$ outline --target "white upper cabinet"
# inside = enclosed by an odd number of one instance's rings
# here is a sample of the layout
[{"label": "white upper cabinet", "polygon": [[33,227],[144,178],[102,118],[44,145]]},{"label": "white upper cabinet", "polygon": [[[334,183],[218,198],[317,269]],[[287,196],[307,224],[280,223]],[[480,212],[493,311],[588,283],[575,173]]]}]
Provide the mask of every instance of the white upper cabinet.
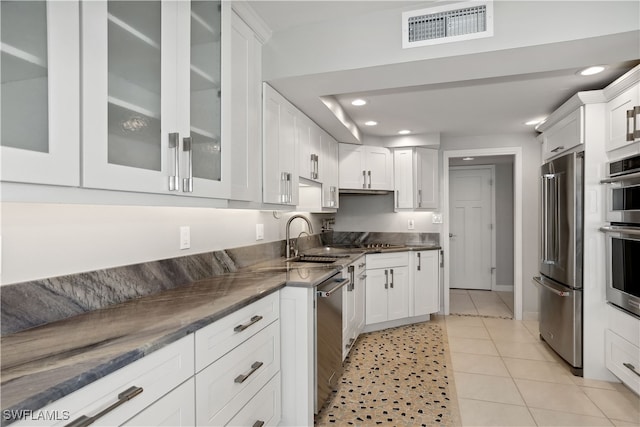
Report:
[{"label": "white upper cabinet", "polygon": [[394,150],[394,169],[395,209],[434,209],[438,208],[439,181],[438,150],[415,147]]},{"label": "white upper cabinet", "polygon": [[80,142],[79,63],[79,3],[75,1],[1,1],[0,48],[1,102],[0,127],[1,181],[9,181],[72,186],[78,186],[80,182],[79,165]]},{"label": "white upper cabinet", "polygon": [[289,205],[294,206],[298,204],[298,175],[297,134],[296,125],[299,113],[296,108],[276,91],[267,84],[263,84],[263,203]]},{"label": "white upper cabinet", "polygon": [[384,147],[355,145],[349,144],[339,144],[339,168],[340,188],[358,190],[364,189],[379,190],[393,190],[393,163],[391,151]]},{"label": "white upper cabinet", "polygon": [[299,177],[315,181],[322,182],[321,163],[325,159],[320,160],[323,156],[321,144],[322,135],[322,131],[316,124],[300,112],[299,120],[297,124],[298,136],[299,164]]},{"label": "white upper cabinet", "polygon": [[417,159],[416,163],[417,167],[417,208],[422,209],[437,209],[439,206],[439,154],[438,150],[422,148],[416,148]]},{"label": "white upper cabinet", "polygon": [[96,1],[83,3],[82,13],[83,121],[83,186],[96,188],[221,198],[228,198],[229,188],[228,158],[223,162],[222,154],[227,152],[220,131],[221,103],[221,27],[223,10],[229,14],[230,8],[221,8],[220,2],[198,1],[185,2],[171,1]]},{"label": "white upper cabinet", "polygon": [[223,128],[223,136],[231,141],[230,147],[231,181],[231,199],[258,203],[262,201],[262,178],[261,97],[262,93],[261,70],[261,51],[262,45],[252,30],[236,13],[232,11],[231,18],[231,38],[230,61],[223,61],[223,66],[231,71],[227,74],[230,83],[231,97],[223,97],[223,105],[230,104],[226,111],[230,111],[229,115],[225,116],[229,121],[228,126],[229,132],[225,133]]},{"label": "white upper cabinet", "polygon": [[636,84],[606,104],[606,150],[611,151],[625,146],[640,140],[640,83]]},{"label": "white upper cabinet", "polygon": [[339,195],[338,150],[338,142],[323,130],[321,140],[321,170],[320,175],[322,178],[322,208],[339,208]]},{"label": "white upper cabinet", "polygon": [[584,143],[584,106],[581,106],[544,131],[542,135],[543,145],[542,147],[544,160],[554,157],[568,150]]}]

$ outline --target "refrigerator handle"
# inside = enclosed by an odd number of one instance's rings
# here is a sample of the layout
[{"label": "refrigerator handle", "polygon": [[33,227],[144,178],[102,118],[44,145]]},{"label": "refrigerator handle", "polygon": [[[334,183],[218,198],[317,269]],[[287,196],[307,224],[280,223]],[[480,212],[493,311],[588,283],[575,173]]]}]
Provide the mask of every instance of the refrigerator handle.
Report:
[{"label": "refrigerator handle", "polygon": [[566,297],[571,296],[571,292],[569,291],[565,291],[557,289],[554,287],[544,282],[544,280],[540,277],[533,277],[533,280],[539,285],[545,288],[555,294],[561,297]]},{"label": "refrigerator handle", "polygon": [[561,229],[560,225],[560,211],[561,207],[560,198],[560,175],[554,175],[553,179],[554,197],[553,195],[554,204],[553,235],[553,240],[552,240],[554,247],[553,257],[553,261],[556,262],[559,260],[559,256],[560,248],[559,250],[560,242],[562,236],[560,236]]},{"label": "refrigerator handle", "polygon": [[549,238],[549,221],[550,203],[549,184],[554,175],[549,174],[542,175],[542,211],[543,215],[542,220],[542,264],[552,264],[549,248],[550,239]]}]

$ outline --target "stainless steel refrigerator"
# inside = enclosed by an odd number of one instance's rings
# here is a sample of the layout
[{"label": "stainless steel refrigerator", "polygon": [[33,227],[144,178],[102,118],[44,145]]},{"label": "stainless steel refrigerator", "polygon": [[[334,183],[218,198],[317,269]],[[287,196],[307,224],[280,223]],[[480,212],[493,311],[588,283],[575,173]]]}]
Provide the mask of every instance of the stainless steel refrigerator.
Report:
[{"label": "stainless steel refrigerator", "polygon": [[544,164],[541,169],[541,188],[542,192],[541,215],[541,229],[542,239],[540,263],[540,276],[533,279],[540,287],[539,329],[540,336],[559,355],[569,364],[574,375],[582,375],[583,361],[583,304],[583,210],[584,190],[583,185],[584,153],[571,153]]}]

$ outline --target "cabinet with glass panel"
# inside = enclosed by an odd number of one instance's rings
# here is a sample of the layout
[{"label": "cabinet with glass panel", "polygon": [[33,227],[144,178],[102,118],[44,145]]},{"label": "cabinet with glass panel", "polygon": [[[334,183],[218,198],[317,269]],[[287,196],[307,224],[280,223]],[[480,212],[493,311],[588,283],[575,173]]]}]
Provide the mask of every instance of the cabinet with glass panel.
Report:
[{"label": "cabinet with glass panel", "polygon": [[54,2],[36,1],[4,1],[0,2],[0,74],[1,78],[0,101],[0,152],[2,159],[0,177],[1,181],[74,186],[79,185],[79,131],[80,127],[79,80],[79,3],[75,1]]},{"label": "cabinet with glass panel", "polygon": [[82,186],[95,188],[221,198],[227,198],[229,189],[228,170],[223,160],[225,149],[221,136],[221,35],[222,13],[229,13],[229,9],[214,1],[129,1],[85,2],[82,8],[82,103],[83,107],[82,146]]}]

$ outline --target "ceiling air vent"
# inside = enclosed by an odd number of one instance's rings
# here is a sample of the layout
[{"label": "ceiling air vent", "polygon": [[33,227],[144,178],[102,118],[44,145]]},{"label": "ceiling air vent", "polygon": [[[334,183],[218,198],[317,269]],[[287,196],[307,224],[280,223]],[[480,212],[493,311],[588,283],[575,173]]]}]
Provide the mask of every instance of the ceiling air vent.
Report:
[{"label": "ceiling air vent", "polygon": [[402,14],[403,48],[416,47],[493,36],[493,4],[491,0],[485,1],[472,1],[406,12]]}]

